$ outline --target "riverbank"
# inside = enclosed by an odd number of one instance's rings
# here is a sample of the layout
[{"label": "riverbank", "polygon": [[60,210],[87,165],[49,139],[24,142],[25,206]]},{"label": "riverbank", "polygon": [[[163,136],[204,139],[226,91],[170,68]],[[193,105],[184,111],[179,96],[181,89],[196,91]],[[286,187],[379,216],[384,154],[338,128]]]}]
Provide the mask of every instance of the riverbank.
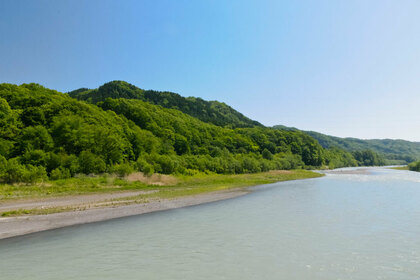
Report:
[{"label": "riverbank", "polygon": [[[283,181],[320,177],[322,174],[304,170],[294,170],[292,171],[273,171],[264,173],[233,175],[202,175],[186,177],[178,177],[176,181],[170,180],[173,185],[148,185],[134,181],[127,181],[122,185],[95,185],[96,193],[84,185],[78,190],[73,186],[74,182],[69,180],[70,185],[63,184],[64,195],[59,195],[60,193],[55,185],[35,186],[20,186],[24,191],[13,185],[15,192],[11,191],[11,187],[1,186],[2,194],[0,202],[0,239],[41,231],[74,225],[102,221],[122,217],[172,209],[228,199],[247,194],[249,191],[246,187]],[[56,190],[55,196],[51,197],[52,190]],[[123,182],[114,180],[113,184]],[[4,191],[8,191],[7,196]]]}]

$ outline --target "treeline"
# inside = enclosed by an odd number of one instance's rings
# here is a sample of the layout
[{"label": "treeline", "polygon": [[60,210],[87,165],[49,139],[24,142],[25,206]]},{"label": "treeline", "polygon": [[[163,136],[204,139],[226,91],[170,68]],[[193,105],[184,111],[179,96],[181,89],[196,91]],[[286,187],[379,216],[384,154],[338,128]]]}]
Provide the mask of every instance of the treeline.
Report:
[{"label": "treeline", "polygon": [[306,131],[306,133],[314,138],[325,148],[337,147],[353,153],[358,151],[369,150],[373,151],[381,156],[387,165],[393,165],[406,164],[414,161],[420,159],[420,143],[402,140],[382,139],[376,139],[366,140],[354,138],[343,138],[331,136],[311,131]]},{"label": "treeline", "polygon": [[123,176],[135,171],[141,171],[147,174],[157,173],[190,175],[200,172],[211,172],[223,174],[251,173],[278,169],[319,168],[325,166],[332,168],[377,163],[365,160],[373,155],[368,153],[357,155],[336,148],[325,149],[314,139],[303,132],[278,130],[259,126],[231,128],[208,123],[177,110],[168,108],[131,98],[112,99],[112,95],[96,100],[96,105],[76,100],[65,94],[45,88],[37,84],[24,84],[20,86],[9,84],[0,84],[0,181],[9,183],[20,182],[32,182],[49,179],[64,179],[80,174],[115,173]]}]

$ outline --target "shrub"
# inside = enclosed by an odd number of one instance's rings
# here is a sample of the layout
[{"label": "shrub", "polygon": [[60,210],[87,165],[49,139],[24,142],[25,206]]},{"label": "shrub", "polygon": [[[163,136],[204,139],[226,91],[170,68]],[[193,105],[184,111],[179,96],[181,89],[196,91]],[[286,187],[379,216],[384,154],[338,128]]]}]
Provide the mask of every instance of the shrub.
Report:
[{"label": "shrub", "polygon": [[0,156],[4,156],[7,157],[11,152],[13,148],[13,143],[10,141],[0,138]]},{"label": "shrub", "polygon": [[3,172],[4,172],[6,167],[7,161],[4,157],[0,155],[0,177],[2,176]]},{"label": "shrub", "polygon": [[144,159],[139,157],[135,164],[135,169],[144,173],[144,175],[151,175],[155,172],[154,167],[145,160]]},{"label": "shrub", "polygon": [[408,166],[409,170],[414,171],[420,171],[420,161],[418,161],[416,162],[410,163]]},{"label": "shrub", "polygon": [[154,173],[154,169],[152,165],[148,164],[144,166],[142,172],[145,174],[143,175],[149,176],[153,174]]},{"label": "shrub", "polygon": [[66,179],[71,177],[71,174],[69,169],[63,167],[59,167],[51,171],[50,178],[51,179],[53,180]]},{"label": "shrub", "polygon": [[7,183],[10,183],[21,182],[25,174],[25,167],[19,163],[17,158],[13,158],[13,159],[8,160],[4,167],[3,172],[1,175],[1,180]]},{"label": "shrub", "polygon": [[38,150],[30,150],[25,152],[22,157],[21,160],[24,164],[28,164],[36,166],[46,166],[49,159],[49,155],[47,154],[42,150]]},{"label": "shrub", "polygon": [[185,175],[189,176],[193,176],[199,174],[199,171],[197,170],[189,169],[185,169],[183,173]]},{"label": "shrub", "polygon": [[244,171],[244,172],[253,173],[260,172],[261,170],[260,165],[259,167],[259,162],[257,159],[250,157],[245,157],[242,162],[243,167]]},{"label": "shrub", "polygon": [[48,178],[45,168],[40,166],[24,165],[20,164],[17,158],[14,158],[7,161],[7,162],[3,161],[4,166],[0,172],[0,180],[1,180],[7,183],[15,183],[19,182],[32,183],[43,180]]},{"label": "shrub", "polygon": [[47,173],[45,167],[41,166],[37,166],[27,165],[25,169],[25,172],[23,177],[21,181],[27,183],[33,183],[41,181],[48,179]]},{"label": "shrub", "polygon": [[130,174],[134,171],[134,168],[128,163],[121,163],[123,164],[118,164],[113,166],[111,169],[112,172],[117,174],[119,177],[123,177]]},{"label": "shrub", "polygon": [[106,169],[106,165],[103,159],[89,151],[84,151],[80,153],[79,158],[79,171],[85,174],[99,173],[103,173]]}]

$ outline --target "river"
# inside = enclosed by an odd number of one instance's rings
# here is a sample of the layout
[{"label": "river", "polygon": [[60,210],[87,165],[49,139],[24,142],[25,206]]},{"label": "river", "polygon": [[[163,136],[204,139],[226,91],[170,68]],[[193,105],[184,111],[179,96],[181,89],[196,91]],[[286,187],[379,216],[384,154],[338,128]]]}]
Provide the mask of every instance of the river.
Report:
[{"label": "river", "polygon": [[420,173],[375,168],[360,170],[347,169],[343,172],[332,172],[322,178],[285,182],[255,187],[253,193],[233,199],[197,206],[136,216],[42,232],[25,236],[0,240],[0,279],[10,280],[39,279],[195,279],[277,279],[293,280],[365,279],[420,279]]}]

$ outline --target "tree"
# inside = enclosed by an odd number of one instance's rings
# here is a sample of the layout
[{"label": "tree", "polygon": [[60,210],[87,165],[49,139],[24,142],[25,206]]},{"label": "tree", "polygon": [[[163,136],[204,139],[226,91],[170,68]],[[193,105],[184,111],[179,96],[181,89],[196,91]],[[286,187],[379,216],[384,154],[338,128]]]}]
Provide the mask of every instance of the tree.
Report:
[{"label": "tree", "polygon": [[262,156],[264,159],[271,160],[273,159],[273,155],[272,154],[269,150],[265,148],[262,153]]},{"label": "tree", "polygon": [[97,156],[89,151],[82,151],[79,156],[79,167],[80,172],[87,174],[96,174],[105,172],[106,168],[106,165],[104,161],[98,156]]}]

